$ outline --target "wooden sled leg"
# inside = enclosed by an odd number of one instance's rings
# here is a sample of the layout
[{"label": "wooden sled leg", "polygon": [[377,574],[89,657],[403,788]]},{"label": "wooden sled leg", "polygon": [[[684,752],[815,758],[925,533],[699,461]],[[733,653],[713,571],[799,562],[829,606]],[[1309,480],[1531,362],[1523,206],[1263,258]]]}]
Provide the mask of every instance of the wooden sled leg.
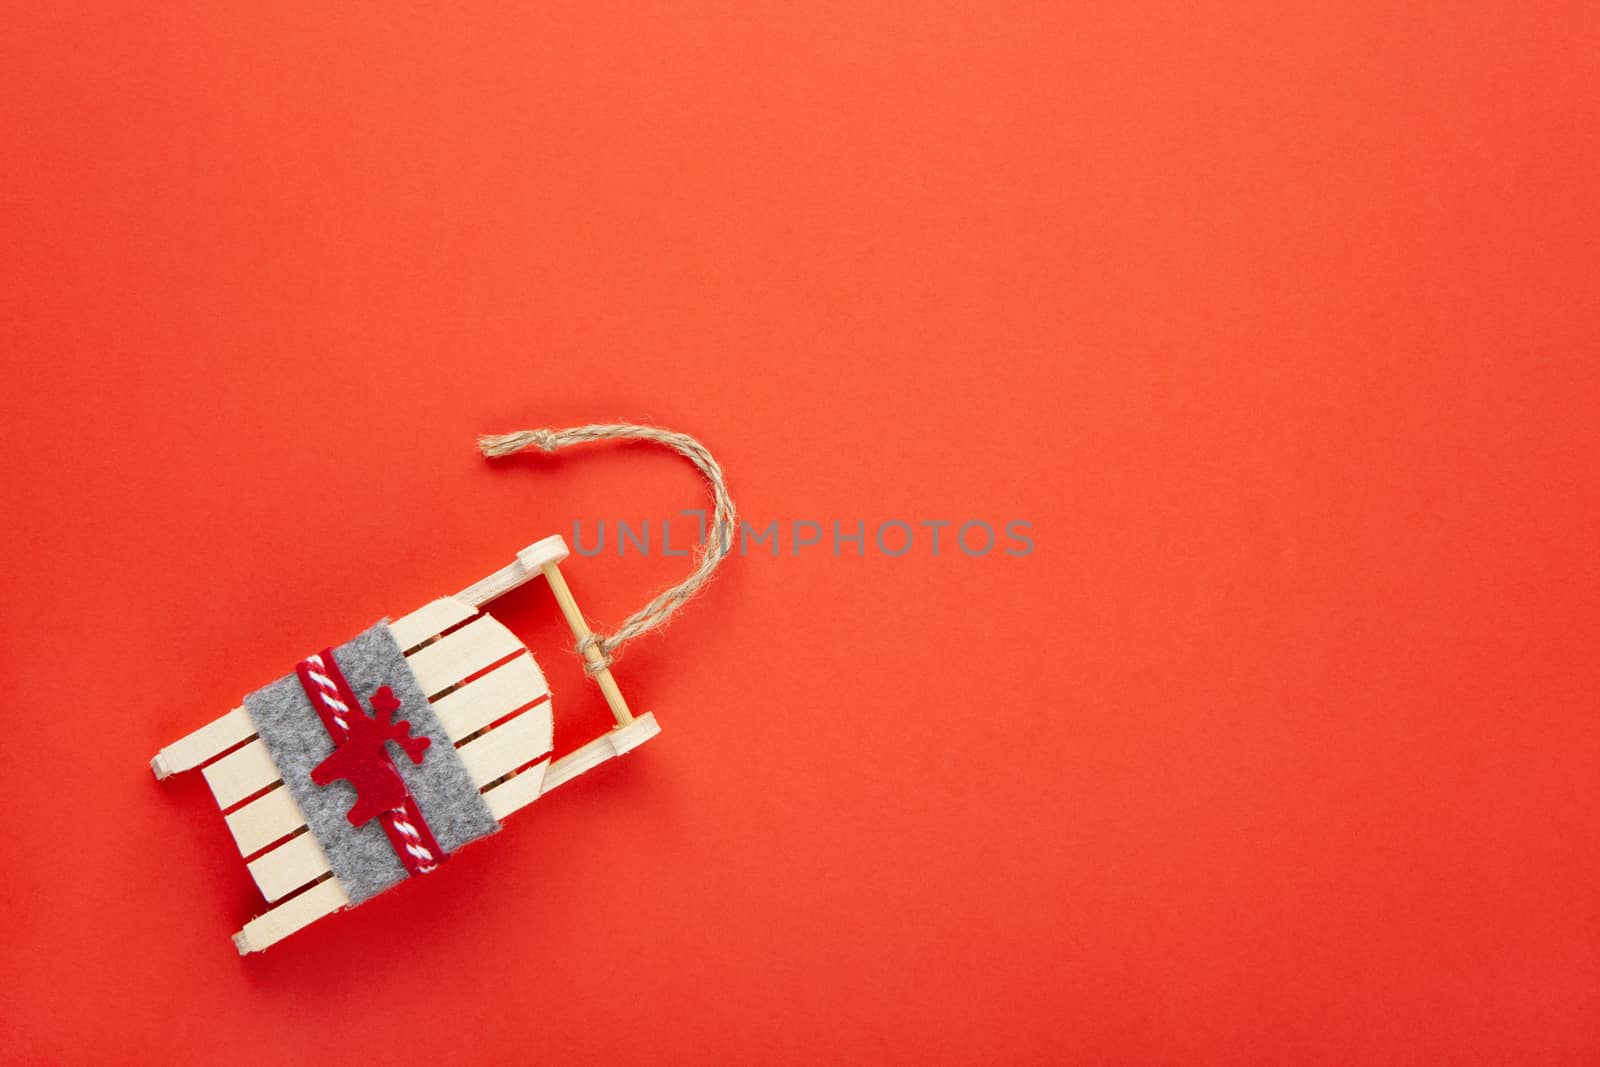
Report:
[{"label": "wooden sled leg", "polygon": [[541,782],[540,796],[594,768],[637,747],[660,733],[660,728],[652,713],[644,713],[626,726],[618,727],[572,752],[550,763]]},{"label": "wooden sled leg", "polygon": [[339,882],[330,875],[310,888],[246,923],[242,929],[233,935],[233,942],[240,955],[261,951],[319,919],[348,906],[349,900]]},{"label": "wooden sled leg", "polygon": [[256,729],[242,705],[216,719],[163,749],[151,760],[151,767],[157,779],[164,779],[172,774],[192,769],[201,765],[226,750],[254,736]]}]

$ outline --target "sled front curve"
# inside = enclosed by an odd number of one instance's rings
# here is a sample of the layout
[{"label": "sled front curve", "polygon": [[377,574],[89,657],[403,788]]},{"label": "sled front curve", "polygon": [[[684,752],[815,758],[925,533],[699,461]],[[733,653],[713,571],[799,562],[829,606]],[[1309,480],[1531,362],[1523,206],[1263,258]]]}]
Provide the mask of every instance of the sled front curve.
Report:
[{"label": "sled front curve", "polygon": [[[539,575],[546,579],[577,639],[590,633],[558,567],[569,553],[563,538],[554,535],[520,551],[516,561],[454,596],[439,598],[388,625],[440,723],[494,817],[500,821],[552,789],[650,739],[660,731],[652,714],[633,717],[604,664],[594,671],[618,724],[613,730],[552,763],[552,695],[532,652],[504,625],[481,609],[485,603]],[[233,938],[241,955],[260,950],[350,903],[304,817],[242,705],[162,750],[151,762],[157,778],[200,766],[251,875],[268,903],[277,905],[246,924]]]}]

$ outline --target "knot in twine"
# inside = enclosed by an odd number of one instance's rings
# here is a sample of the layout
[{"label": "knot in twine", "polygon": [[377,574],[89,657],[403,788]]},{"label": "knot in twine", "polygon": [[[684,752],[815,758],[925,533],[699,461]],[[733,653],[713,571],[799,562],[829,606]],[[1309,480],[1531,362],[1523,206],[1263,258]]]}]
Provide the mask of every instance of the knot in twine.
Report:
[{"label": "knot in twine", "polygon": [[[610,636],[591,634],[581,639],[576,649],[591,676],[610,667],[615,654],[625,642],[664,624],[672,614],[709,582],[722,558],[730,551],[735,510],[720,465],[700,441],[688,435],[655,427],[629,423],[595,424],[559,430],[545,428],[478,437],[478,448],[488,458],[500,458],[535,447],[546,455],[571,445],[611,440],[644,441],[672,449],[693,463],[709,483],[713,498],[713,514],[706,541],[696,549],[696,563],[685,580],[658,593],[643,608],[628,617]],[[595,660],[587,657],[591,648],[599,654]]]}]

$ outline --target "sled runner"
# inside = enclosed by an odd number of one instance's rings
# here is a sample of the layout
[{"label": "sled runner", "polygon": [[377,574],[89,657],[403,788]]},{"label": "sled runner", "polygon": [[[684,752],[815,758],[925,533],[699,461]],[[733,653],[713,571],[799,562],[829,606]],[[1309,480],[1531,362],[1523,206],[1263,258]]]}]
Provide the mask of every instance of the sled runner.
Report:
[{"label": "sled runner", "polygon": [[[600,653],[592,644],[583,645],[589,667],[617,722],[613,730],[552,762],[552,702],[548,685],[533,655],[513,633],[482,608],[497,597],[536,577],[544,578],[576,639],[583,643],[591,634],[559,568],[569,551],[562,537],[553,535],[518,552],[516,561],[453,596],[440,598],[387,625],[425,701],[494,820],[502,820],[558,786],[644,743],[660,731],[652,714],[633,717]],[[259,951],[352,902],[288,785],[256,720],[242,705],[160,751],[151,762],[157,778],[200,767],[252,877],[271,908],[233,936],[240,954]],[[330,685],[322,698],[366,731],[391,730],[390,741],[405,738],[389,757],[401,767],[424,759],[428,742],[407,737],[408,723],[389,719],[399,704],[384,686],[375,694],[334,685],[319,670],[321,658],[312,655],[299,676]],[[329,757],[318,784],[346,769],[337,758]],[[417,841],[401,818],[396,843]],[[407,857],[409,870],[433,868]],[[345,744],[343,718],[334,743]],[[386,743],[381,736],[373,744],[381,755]],[[431,853],[406,846],[426,861]],[[364,701],[371,701],[372,719],[367,719]]]}]

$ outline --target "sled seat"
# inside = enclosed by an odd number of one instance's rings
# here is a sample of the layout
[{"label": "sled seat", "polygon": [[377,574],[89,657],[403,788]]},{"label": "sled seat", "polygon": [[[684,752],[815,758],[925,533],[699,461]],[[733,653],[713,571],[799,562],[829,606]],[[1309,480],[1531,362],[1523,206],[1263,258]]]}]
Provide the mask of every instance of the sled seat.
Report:
[{"label": "sled seat", "polygon": [[[507,627],[481,609],[482,604],[539,574],[547,578],[574,630],[588,633],[556,565],[567,556],[567,544],[557,535],[521,551],[516,562],[452,597],[442,597],[391,623],[389,627],[442,726],[495,818],[501,821],[555,787],[651,738],[660,731],[652,714],[633,718],[624,705],[612,704],[619,726],[552,764],[553,704],[547,682],[531,652]],[[233,939],[241,954],[261,950],[319,918],[350,904],[323,852],[242,705],[162,750],[151,762],[157,778],[199,766],[255,883],[272,909],[247,924]]]}]

